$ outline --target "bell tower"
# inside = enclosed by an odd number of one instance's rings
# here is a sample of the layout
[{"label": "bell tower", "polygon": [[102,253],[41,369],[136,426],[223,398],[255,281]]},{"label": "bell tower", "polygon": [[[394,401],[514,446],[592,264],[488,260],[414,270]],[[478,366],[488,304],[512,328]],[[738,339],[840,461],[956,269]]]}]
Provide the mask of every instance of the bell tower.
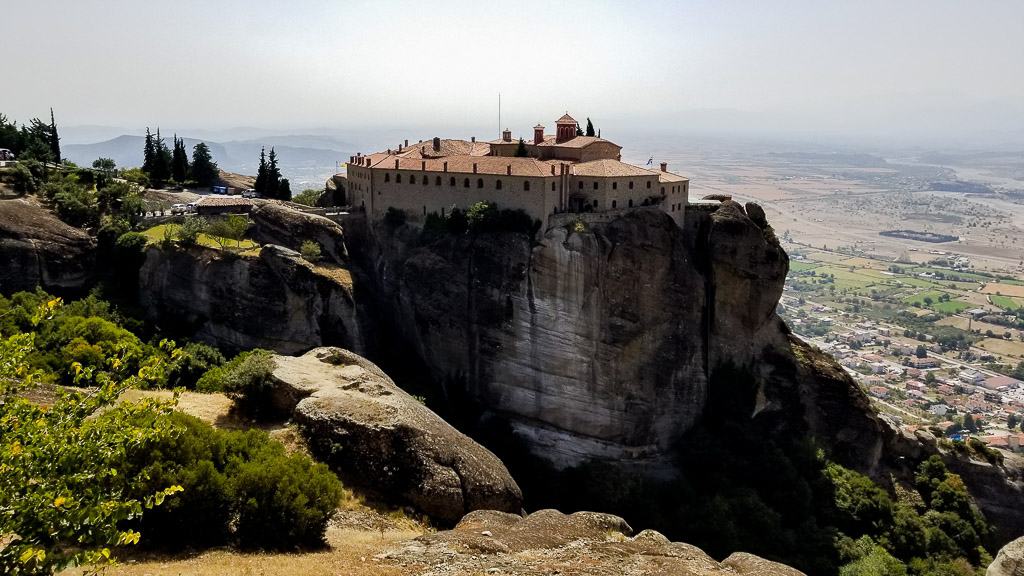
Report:
[{"label": "bell tower", "polygon": [[556,121],[556,144],[565,142],[576,137],[577,122],[567,113]]}]

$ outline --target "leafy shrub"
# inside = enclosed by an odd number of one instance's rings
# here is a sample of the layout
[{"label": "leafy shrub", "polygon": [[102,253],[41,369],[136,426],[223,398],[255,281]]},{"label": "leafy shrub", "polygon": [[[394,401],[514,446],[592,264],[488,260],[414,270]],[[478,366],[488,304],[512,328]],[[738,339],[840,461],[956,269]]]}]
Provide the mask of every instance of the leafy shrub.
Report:
[{"label": "leafy shrub", "polygon": [[15,165],[11,174],[12,186],[13,190],[20,194],[33,193],[38,190],[39,184],[37,180],[30,170],[25,166],[19,163]]},{"label": "leafy shrub", "polygon": [[184,245],[189,246],[194,245],[198,242],[198,238],[200,234],[204,233],[207,227],[207,222],[205,218],[195,216],[185,218],[182,224],[176,230],[177,239]]},{"label": "leafy shrub", "polygon": [[292,202],[302,204],[308,206],[316,206],[319,199],[323,196],[324,192],[323,190],[310,189],[306,189],[301,192],[292,198]]},{"label": "leafy shrub", "polygon": [[303,259],[314,263],[319,261],[322,257],[322,253],[320,245],[316,242],[311,240],[305,240],[300,247],[300,253]]},{"label": "leafy shrub", "polygon": [[184,488],[180,495],[159,510],[146,513],[138,524],[145,545],[170,548],[218,546],[234,541],[244,548],[286,549],[322,545],[326,526],[342,497],[341,483],[324,465],[314,463],[305,455],[287,456],[281,444],[259,430],[237,431],[218,430],[196,418],[175,412],[170,419],[179,433],[137,448],[130,459],[129,473],[146,478],[148,484],[159,486],[171,482]]},{"label": "leafy shrub", "polygon": [[150,178],[139,168],[130,168],[122,171],[121,170],[120,177],[128,181],[147,189],[150,185]]},{"label": "leafy shrub", "polygon": [[238,507],[237,536],[241,546],[248,547],[279,549],[300,546],[317,546],[323,544],[327,524],[341,499],[342,489],[338,479],[322,464],[313,462],[307,457],[298,455],[288,456],[277,455],[269,459],[241,463],[232,469],[231,488]]},{"label": "leafy shrub", "polygon": [[388,207],[384,216],[384,223],[391,228],[396,228],[406,223],[407,219],[407,215],[405,211],[394,207]]},{"label": "leafy shrub", "polygon": [[192,342],[181,348],[175,353],[167,373],[167,385],[171,387],[183,387],[189,389],[195,389],[201,378],[207,373],[225,363],[225,358],[217,349],[205,344]]},{"label": "leafy shrub", "polygon": [[260,349],[240,353],[224,365],[211,369],[198,380],[196,388],[205,392],[222,391],[231,395],[239,406],[256,415],[265,415],[271,412],[271,404],[273,388],[271,374],[275,367],[271,352]]}]

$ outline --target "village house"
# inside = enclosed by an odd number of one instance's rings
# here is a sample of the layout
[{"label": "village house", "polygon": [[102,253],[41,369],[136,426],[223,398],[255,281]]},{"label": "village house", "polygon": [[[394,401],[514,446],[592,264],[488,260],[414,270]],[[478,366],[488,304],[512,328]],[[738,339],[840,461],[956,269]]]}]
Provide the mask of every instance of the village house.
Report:
[{"label": "village house", "polygon": [[567,114],[556,120],[556,134],[545,134],[544,125],[534,126],[532,138],[519,140],[506,128],[498,139],[489,142],[434,138],[410,144],[408,140],[392,149],[367,155],[357,154],[346,164],[345,186],[346,202],[355,209],[364,211],[376,222],[391,210],[404,211],[406,221],[422,225],[430,214],[444,216],[454,208],[464,211],[479,201],[491,202],[501,209],[520,209],[546,226],[553,215],[618,213],[643,207],[663,210],[680,226],[688,199],[688,179],[669,171],[664,161],[654,170],[621,162],[621,146],[600,137],[577,135],[577,121]]}]

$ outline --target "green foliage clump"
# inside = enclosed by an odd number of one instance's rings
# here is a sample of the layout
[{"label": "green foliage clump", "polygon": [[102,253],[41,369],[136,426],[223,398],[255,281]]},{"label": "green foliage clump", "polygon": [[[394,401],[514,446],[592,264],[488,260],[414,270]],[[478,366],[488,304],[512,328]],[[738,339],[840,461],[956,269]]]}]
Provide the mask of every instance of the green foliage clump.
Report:
[{"label": "green foliage clump", "polygon": [[220,351],[208,345],[197,342],[191,342],[176,350],[167,372],[167,386],[174,388],[196,389],[203,376],[212,370],[224,364],[226,360]]},{"label": "green foliage clump", "polygon": [[[112,548],[138,543],[140,534],[124,525],[182,489],[173,484],[143,484],[142,479],[125,472],[127,453],[134,446],[166,438],[171,432],[164,418],[172,405],[149,399],[135,403],[118,400],[126,389],[146,385],[146,381],[159,375],[159,365],[135,372],[126,370],[117,353],[99,358],[99,364],[111,369],[102,373],[78,364],[62,367],[76,374],[75,382],[95,385],[90,391],[59,390],[53,403],[47,407],[26,399],[24,394],[35,388],[44,376],[32,369],[28,359],[35,353],[35,335],[30,331],[0,338],[0,532],[5,540],[0,550],[0,574],[50,574],[70,566],[112,563]],[[53,316],[61,304],[56,298],[43,303],[29,320],[34,326]]]},{"label": "green foliage clump", "polygon": [[193,246],[197,244],[199,235],[204,233],[207,228],[207,222],[205,218],[197,216],[192,216],[184,219],[183,223],[176,229],[175,233],[178,240],[182,245],[189,246]]},{"label": "green foliage clump", "polygon": [[179,496],[163,508],[146,514],[138,525],[138,530],[144,535],[143,544],[168,548],[205,547],[234,543],[246,548],[289,549],[322,545],[327,524],[342,496],[341,483],[324,465],[314,463],[305,455],[286,455],[282,445],[260,430],[220,431],[191,416],[175,413],[169,418],[179,433],[138,448],[130,457],[129,472],[148,479],[148,484],[161,485],[171,482],[184,488]]},{"label": "green foliage clump", "polygon": [[300,247],[300,253],[302,258],[313,263],[320,261],[322,257],[322,251],[320,246],[317,242],[310,240],[304,240]]},{"label": "green foliage clump", "polygon": [[226,244],[226,240],[235,240],[236,248],[240,247],[240,243],[251,224],[247,216],[238,214],[232,214],[224,217],[215,219],[208,222],[205,232],[212,237],[220,244],[222,248],[227,248]]},{"label": "green foliage clump", "polygon": [[394,207],[388,207],[384,216],[384,223],[391,228],[396,228],[406,223],[407,219],[407,215],[405,211]]},{"label": "green foliage clump", "polygon": [[301,192],[292,198],[293,202],[313,207],[317,205],[317,203],[324,194],[324,190],[310,189],[306,189]]},{"label": "green foliage clump", "polygon": [[264,415],[271,412],[271,397],[273,390],[271,375],[275,367],[272,353],[266,350],[254,349],[239,354],[221,366],[212,368],[197,381],[196,388],[201,391],[222,391],[232,396],[241,407],[257,415]]},{"label": "green foliage clump", "polygon": [[19,194],[28,194],[35,193],[39,187],[39,182],[29,169],[29,168],[20,163],[15,165],[11,173],[12,187],[15,192]]},{"label": "green foliage clump", "polygon": [[140,168],[129,168],[120,172],[120,177],[127,181],[143,188],[148,188],[150,185],[150,180],[147,174]]},{"label": "green foliage clump", "polygon": [[428,214],[425,220],[423,233],[427,239],[443,235],[462,235],[468,232],[475,234],[488,233],[519,233],[534,236],[541,226],[540,220],[532,219],[524,210],[499,209],[496,204],[484,202],[475,202],[466,212],[454,207],[445,217],[434,213]]}]

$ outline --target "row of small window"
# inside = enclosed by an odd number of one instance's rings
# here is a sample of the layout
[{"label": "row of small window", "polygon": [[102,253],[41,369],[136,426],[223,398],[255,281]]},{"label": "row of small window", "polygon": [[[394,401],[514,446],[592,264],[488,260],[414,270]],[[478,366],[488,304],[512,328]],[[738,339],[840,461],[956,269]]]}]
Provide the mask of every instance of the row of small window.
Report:
[{"label": "row of small window", "polygon": [[[463,188],[471,188],[471,181],[468,177],[463,180]],[[484,188],[484,181],[481,177],[476,180],[476,188]],[[453,187],[457,185],[457,181],[455,177],[449,177],[449,186]],[[501,179],[495,181],[495,188],[500,190],[504,187]],[[530,181],[523,181],[523,191],[530,191]],[[434,184],[437,186],[442,186],[442,176],[436,176]],[[429,176],[424,175],[421,179],[423,185],[429,185]],[[416,184],[417,180],[415,175],[409,175],[409,184]],[[395,179],[396,183],[402,183],[402,174],[396,174]],[[390,173],[385,173],[384,180],[385,183],[390,182]],[[552,191],[556,191],[555,183],[552,181]]]},{"label": "row of small window", "polygon": [[[592,185],[594,190],[599,190],[599,181],[594,181]],[[584,189],[584,182],[579,180],[578,185],[578,189]],[[629,180],[628,185],[628,189],[634,189],[634,182]],[[612,190],[617,190],[617,186],[618,182],[614,181],[612,183]],[[646,181],[646,188],[649,189],[651,188],[651,181]],[[663,186],[661,189],[662,194],[664,194],[665,190]]]},{"label": "row of small window", "polygon": [[683,209],[683,203],[674,203],[676,204],[671,204],[670,211],[673,212],[678,211],[682,211]]}]

